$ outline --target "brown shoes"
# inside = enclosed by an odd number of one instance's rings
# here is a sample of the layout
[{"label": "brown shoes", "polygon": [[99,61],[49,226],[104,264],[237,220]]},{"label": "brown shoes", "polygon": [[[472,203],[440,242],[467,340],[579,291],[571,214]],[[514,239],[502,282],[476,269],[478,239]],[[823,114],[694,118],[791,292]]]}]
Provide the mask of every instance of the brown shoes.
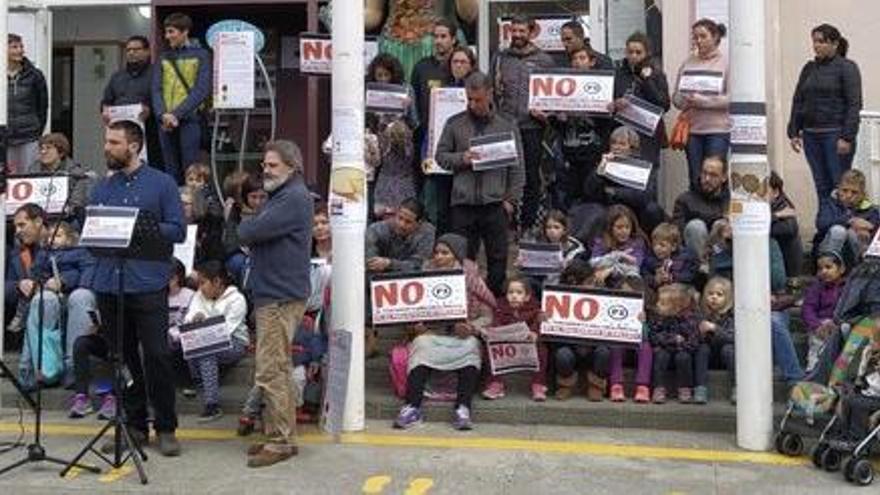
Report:
[{"label": "brown shoes", "polygon": [[248,457],[247,462],[247,466],[252,468],[267,467],[288,459],[298,454],[298,447],[294,445],[281,446],[283,445],[272,446],[278,449],[271,449],[270,444],[257,443],[250,446],[247,451]]}]

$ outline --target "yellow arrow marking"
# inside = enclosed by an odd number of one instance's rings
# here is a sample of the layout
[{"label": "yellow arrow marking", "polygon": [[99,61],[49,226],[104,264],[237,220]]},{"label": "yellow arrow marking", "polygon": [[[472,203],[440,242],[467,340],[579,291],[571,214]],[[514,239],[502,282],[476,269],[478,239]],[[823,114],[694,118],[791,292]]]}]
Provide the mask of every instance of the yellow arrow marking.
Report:
[{"label": "yellow arrow marking", "polygon": [[107,483],[114,482],[130,474],[134,469],[130,466],[124,466],[117,469],[111,469],[110,471],[99,478],[99,482]]},{"label": "yellow arrow marking", "polygon": [[404,495],[427,495],[428,491],[433,487],[434,481],[430,478],[417,478],[412,480]]},{"label": "yellow arrow marking", "polygon": [[81,468],[74,466],[66,473],[65,478],[66,479],[70,480],[74,479],[79,476],[80,473],[81,475],[82,470]]},{"label": "yellow arrow marking", "polygon": [[372,476],[365,481],[362,488],[362,492],[365,494],[373,495],[382,493],[392,480],[391,476],[383,475],[379,475],[377,476]]}]

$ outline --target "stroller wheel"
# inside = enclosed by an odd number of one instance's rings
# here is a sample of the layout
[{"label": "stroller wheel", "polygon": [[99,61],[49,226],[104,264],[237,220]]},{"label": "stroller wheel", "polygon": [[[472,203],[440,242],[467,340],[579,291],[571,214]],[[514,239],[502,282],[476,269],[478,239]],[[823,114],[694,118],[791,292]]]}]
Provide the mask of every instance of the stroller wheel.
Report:
[{"label": "stroller wheel", "polygon": [[811,453],[811,459],[815,467],[821,469],[822,467],[822,457],[829,447],[827,444],[819,442],[815,445]]},{"label": "stroller wheel", "polygon": [[853,482],[859,485],[864,486],[870,485],[874,479],[874,470],[870,460],[866,458],[859,458],[854,461],[852,471],[853,469]]},{"label": "stroller wheel", "polygon": [[787,456],[799,456],[803,451],[803,440],[799,435],[792,433],[784,432],[777,437],[776,444],[777,450],[781,453]]},{"label": "stroller wheel", "polygon": [[850,482],[854,482],[853,474],[854,466],[857,459],[853,457],[848,455],[847,457],[846,455],[842,464],[842,471],[845,479]]},{"label": "stroller wheel", "polygon": [[841,469],[842,455],[839,451],[829,448],[821,454],[820,459],[822,468],[829,472],[835,472]]}]

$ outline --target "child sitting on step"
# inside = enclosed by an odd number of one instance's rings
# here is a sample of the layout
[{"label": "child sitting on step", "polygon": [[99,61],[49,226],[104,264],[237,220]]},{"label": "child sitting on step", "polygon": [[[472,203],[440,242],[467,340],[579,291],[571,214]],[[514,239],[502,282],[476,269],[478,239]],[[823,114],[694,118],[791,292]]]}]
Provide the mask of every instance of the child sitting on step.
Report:
[{"label": "child sitting on step", "polygon": [[[493,327],[497,327],[520,323],[525,323],[529,328],[531,339],[536,342],[539,362],[539,369],[532,374],[531,391],[532,400],[539,402],[546,401],[546,365],[548,352],[545,344],[541,343],[539,339],[541,316],[541,306],[533,296],[531,286],[524,277],[515,276],[508,279],[505,285],[505,299],[500,299],[494,312]],[[505,394],[505,385],[502,375],[492,375],[482,394],[484,398],[491,400],[503,398]],[[486,370],[491,370],[491,366],[485,366]]]},{"label": "child sitting on step", "polygon": [[700,343],[696,355],[695,378],[695,385],[693,400],[695,404],[706,404],[708,400],[708,373],[710,360],[714,356],[719,356],[722,363],[728,374],[731,386],[730,401],[735,404],[735,333],[733,303],[733,289],[731,281],[723,277],[714,277],[707,282],[704,289],[700,307],[700,321],[698,327],[700,335]]},{"label": "child sitting on step", "polygon": [[672,284],[659,288],[657,296],[657,301],[654,309],[649,316],[650,340],[654,352],[653,369],[654,390],[651,400],[658,405],[667,401],[667,385],[669,381],[668,371],[670,364],[674,363],[679,403],[689,403],[692,399],[693,375],[693,362],[694,354],[699,345],[699,334],[693,310],[693,301],[688,287],[682,284]]}]

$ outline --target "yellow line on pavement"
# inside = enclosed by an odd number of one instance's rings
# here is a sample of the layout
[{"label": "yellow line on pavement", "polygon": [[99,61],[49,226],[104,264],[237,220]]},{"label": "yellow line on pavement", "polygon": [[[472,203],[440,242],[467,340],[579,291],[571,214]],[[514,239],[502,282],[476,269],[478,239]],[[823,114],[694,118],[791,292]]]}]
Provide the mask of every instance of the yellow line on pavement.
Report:
[{"label": "yellow line on pavement", "polygon": [[[614,444],[589,442],[553,441],[506,438],[478,437],[456,435],[448,437],[422,436],[407,434],[385,434],[354,433],[341,435],[342,444],[374,446],[511,451],[556,454],[589,455],[607,457],[642,459],[656,459],[728,463],[750,463],[783,466],[801,466],[810,463],[806,457],[792,458],[773,453],[761,453],[738,451]],[[180,440],[226,441],[230,440],[245,441],[231,429],[178,429],[177,434]],[[61,424],[43,424],[43,432],[48,435],[65,436],[86,436],[96,434],[100,426]],[[332,437],[318,433],[309,433],[299,437],[303,444],[324,444],[332,442]],[[16,423],[0,423],[0,433],[17,433],[21,427]],[[26,431],[31,431],[31,426],[26,426]]]}]

